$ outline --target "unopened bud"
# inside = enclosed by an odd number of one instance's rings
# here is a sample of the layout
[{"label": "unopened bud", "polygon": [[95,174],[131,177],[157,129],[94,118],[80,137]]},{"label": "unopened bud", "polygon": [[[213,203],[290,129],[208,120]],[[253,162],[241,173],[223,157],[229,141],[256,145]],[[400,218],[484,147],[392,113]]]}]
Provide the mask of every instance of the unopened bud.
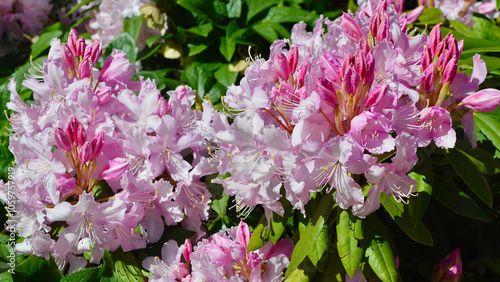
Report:
[{"label": "unopened bud", "polygon": [[450,82],[450,84],[452,83],[457,73],[458,63],[458,61],[456,57],[454,55],[452,58],[447,64],[444,69],[443,74],[443,84],[447,82]]},{"label": "unopened bud", "polygon": [[80,57],[83,57],[85,52],[86,46],[85,39],[82,37],[80,37],[77,42],[77,53],[76,55]]},{"label": "unopened bud", "polygon": [[380,102],[384,97],[386,93],[388,88],[388,87],[387,83],[383,85],[378,85],[375,87],[368,93],[365,104],[365,107],[368,108],[378,105]]},{"label": "unopened bud", "polygon": [[75,67],[75,58],[73,53],[68,45],[69,44],[63,43],[61,47],[62,57],[63,61],[67,64],[69,68],[74,69]]},{"label": "unopened bud", "polygon": [[88,78],[91,76],[92,70],[92,63],[90,59],[91,58],[87,56],[80,62],[78,70],[80,79],[87,78]]},{"label": "unopened bud", "polygon": [[76,144],[81,147],[86,141],[86,131],[84,127],[79,123],[78,124],[76,132]]},{"label": "unopened bud", "polygon": [[101,51],[101,41],[99,40],[95,40],[92,44],[88,45],[85,50],[84,57],[85,57],[89,56],[93,66],[96,63],[98,58],[99,58]]},{"label": "unopened bud", "polygon": [[75,116],[73,115],[71,115],[66,123],[64,128],[64,132],[68,135],[72,144],[76,144],[77,136],[77,131],[79,124]]},{"label": "unopened bud", "polygon": [[500,91],[496,89],[488,88],[489,89],[484,89],[475,93],[475,94],[469,96],[462,100],[463,105],[468,108],[477,111],[485,112],[494,111],[500,104]]},{"label": "unopened bud", "polygon": [[74,56],[78,56],[78,35],[75,29],[72,28],[70,31],[68,38],[68,45]]},{"label": "unopened bud", "polygon": [[70,152],[72,147],[71,146],[71,142],[70,138],[66,132],[65,132],[60,128],[56,128],[55,133],[55,139],[58,146],[68,152]]},{"label": "unopened bud", "polygon": [[130,165],[127,159],[121,158],[116,158],[114,159],[109,161],[108,163],[100,175],[100,178],[109,181],[118,180],[122,178],[124,173],[128,170]]},{"label": "unopened bud", "polygon": [[460,252],[458,248],[446,256],[446,258],[441,261],[436,267],[434,271],[432,281],[460,281],[462,274],[462,263],[460,257]]},{"label": "unopened bud", "polygon": [[104,132],[100,132],[96,135],[95,135],[91,142],[92,152],[90,159],[91,161],[97,159],[101,152],[103,147],[104,136]]},{"label": "unopened bud", "polygon": [[275,57],[273,67],[278,77],[285,81],[289,79],[290,72],[290,68],[287,59],[283,53],[278,53]]},{"label": "unopened bud", "polygon": [[422,86],[426,92],[426,93],[430,93],[431,91],[431,87],[432,87],[435,75],[434,64],[430,64],[424,71],[424,77],[422,82]]},{"label": "unopened bud", "polygon": [[193,249],[191,242],[187,239],[185,239],[184,247],[185,245],[185,247],[183,251],[183,255],[186,262],[190,262],[190,254],[192,253]]},{"label": "unopened bud", "polygon": [[434,57],[434,56],[436,53],[437,48],[441,41],[442,40],[441,31],[440,29],[442,24],[440,23],[439,23],[431,30],[429,38],[429,43],[432,57]]},{"label": "unopened bud", "polygon": [[81,146],[79,150],[78,155],[80,162],[81,163],[83,164],[87,162],[91,159],[92,153],[92,148],[91,144],[87,141]]},{"label": "unopened bud", "polygon": [[342,26],[343,26],[346,33],[350,39],[358,43],[362,41],[361,40],[365,38],[365,36],[362,30],[359,26],[349,14],[344,13],[342,16]]},{"label": "unopened bud", "polygon": [[298,52],[298,48],[296,47],[292,47],[289,51],[287,58],[289,66],[290,73],[295,73],[298,62],[298,56],[299,58]]}]

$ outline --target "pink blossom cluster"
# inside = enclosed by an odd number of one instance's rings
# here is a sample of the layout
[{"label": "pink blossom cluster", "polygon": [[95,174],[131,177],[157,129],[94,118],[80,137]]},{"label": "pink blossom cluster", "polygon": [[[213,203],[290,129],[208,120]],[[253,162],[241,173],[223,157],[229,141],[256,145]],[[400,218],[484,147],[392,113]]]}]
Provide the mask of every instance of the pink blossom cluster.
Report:
[{"label": "pink blossom cluster", "polygon": [[[219,160],[218,170],[222,176],[215,180],[223,185],[227,194],[236,196],[237,209],[247,212],[259,204],[265,207],[267,215],[272,211],[282,215],[284,211],[279,199],[284,196],[295,208],[303,211],[312,193],[324,188],[329,192],[334,188],[336,201],[342,209],[352,208],[354,215],[364,217],[380,207],[379,194],[384,193],[404,202],[416,191],[416,181],[407,175],[417,163],[417,148],[429,145],[433,141],[438,147],[453,148],[456,140],[452,117],[458,119],[469,109],[484,111],[494,110],[500,102],[500,91],[492,89],[477,91],[487,73],[485,64],[477,54],[474,58],[474,68],[471,77],[456,71],[463,44],[449,34],[442,38],[439,24],[429,34],[411,34],[406,30],[407,18],[399,15],[391,1],[382,0],[377,5],[369,2],[354,15],[346,13],[334,21],[321,17],[311,33],[302,21],[292,28],[291,40],[277,40],[272,44],[269,59],[253,58],[239,85],[230,86],[223,101],[232,119],[215,115],[213,157]],[[462,117],[465,132],[474,134],[472,110]]]},{"label": "pink blossom cluster", "polygon": [[241,221],[239,225],[226,231],[220,231],[206,239],[199,241],[197,245],[193,247],[190,241],[186,240],[184,244],[179,247],[175,241],[171,240],[165,243],[162,249],[162,257],[148,257],[143,262],[143,266],[153,274],[148,281],[278,281],[283,278],[283,270],[288,266],[294,245],[290,239],[283,239],[274,244],[270,241],[258,250],[250,251],[248,247],[251,234],[247,224]]},{"label": "pink blossom cluster", "polygon": [[[89,45],[72,30],[66,44],[57,39],[52,42],[48,57],[41,66],[35,66],[22,84],[33,91],[33,102],[30,106],[23,102],[16,90],[16,81],[11,78],[8,88],[11,94],[7,108],[15,112],[9,116],[12,127],[9,148],[14,154],[15,195],[18,201],[16,208],[17,215],[9,220],[15,225],[19,236],[27,239],[16,245],[18,254],[35,254],[48,259],[50,253],[62,270],[68,262],[72,273],[88,264],[84,254],[89,255],[91,263],[99,263],[105,250],[113,251],[120,247],[125,251],[143,248],[149,243],[158,242],[166,226],[181,223],[184,228],[197,232],[197,238],[204,234],[201,224],[208,219],[210,194],[201,180],[203,176],[216,172],[216,166],[208,159],[207,142],[211,137],[210,125],[213,109],[207,101],[203,105],[205,111],[193,110],[196,94],[190,87],[182,86],[168,92],[169,100],[164,99],[152,80],[139,77],[141,81],[133,81],[135,69],[123,52],[115,50],[107,57],[101,69],[97,69],[95,64],[101,54],[101,42],[97,40]],[[6,201],[7,185],[0,181],[0,197]]]},{"label": "pink blossom cluster", "polygon": [[[0,47],[3,45],[2,41],[6,41],[13,45],[17,45],[19,41],[23,39],[23,33],[32,36],[38,35],[42,30],[44,23],[48,21],[48,14],[52,8],[49,0],[3,0],[0,3]],[[0,56],[7,51],[0,48]]]}]

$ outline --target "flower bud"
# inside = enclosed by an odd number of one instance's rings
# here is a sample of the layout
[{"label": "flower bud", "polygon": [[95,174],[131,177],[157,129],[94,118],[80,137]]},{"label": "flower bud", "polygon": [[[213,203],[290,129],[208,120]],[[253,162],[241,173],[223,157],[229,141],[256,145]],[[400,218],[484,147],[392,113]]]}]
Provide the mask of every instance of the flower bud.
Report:
[{"label": "flower bud", "polygon": [[78,124],[76,132],[76,142],[77,146],[83,146],[83,145],[86,141],[86,131],[84,127],[79,123]]},{"label": "flower bud", "polygon": [[403,11],[405,0],[397,0],[395,4],[396,12],[397,10],[398,14],[404,13],[403,12]]},{"label": "flower bud", "polygon": [[283,53],[278,53],[275,57],[273,67],[278,77],[285,81],[289,79],[290,72],[290,68],[287,59]]},{"label": "flower bud", "polygon": [[420,6],[407,13],[407,23],[410,24],[414,22],[419,18],[423,11],[425,6],[421,5],[423,6]]},{"label": "flower bud", "polygon": [[85,52],[86,46],[85,39],[82,37],[80,37],[77,42],[77,52],[76,56],[83,57]]},{"label": "flower bud", "polygon": [[462,274],[462,263],[460,257],[460,252],[458,248],[446,256],[436,267],[433,274],[433,281],[460,281]]},{"label": "flower bud", "polygon": [[111,98],[111,88],[107,86],[102,86],[104,87],[100,87],[96,93],[96,95],[98,99],[98,105],[102,105],[108,103]]},{"label": "flower bud", "polygon": [[70,31],[68,38],[68,45],[74,56],[78,56],[78,35],[75,29],[72,28]]},{"label": "flower bud", "polygon": [[92,70],[92,64],[90,59],[91,58],[87,56],[80,62],[78,70],[80,79],[87,78],[88,78],[91,76]]},{"label": "flower bud", "polygon": [[114,159],[109,161],[105,168],[103,170],[100,175],[100,178],[109,181],[118,180],[122,178],[124,173],[128,170],[130,165],[127,159],[121,158],[116,158]]},{"label": "flower bud", "polygon": [[422,86],[426,92],[426,93],[430,93],[431,92],[431,88],[433,84],[435,73],[434,68],[434,64],[430,64],[424,71],[424,77],[422,82]]},{"label": "flower bud", "polygon": [[427,67],[431,64],[433,64],[433,58],[431,53],[431,49],[429,48],[425,48],[422,54],[421,62],[422,68],[423,70],[427,69]]},{"label": "flower bud", "polygon": [[237,228],[237,237],[239,244],[245,247],[246,248],[247,247],[251,236],[250,231],[248,226],[245,222],[241,221],[240,222]]},{"label": "flower bud", "polygon": [[360,77],[359,74],[352,68],[350,68],[345,74],[343,80],[343,88],[346,94],[350,95],[356,93],[360,81]]},{"label": "flower bud", "polygon": [[71,146],[71,142],[70,138],[66,132],[65,132],[60,128],[56,128],[55,133],[55,139],[58,147],[64,149],[65,151],[70,152],[72,147]]},{"label": "flower bud", "polygon": [[338,100],[337,95],[332,83],[322,76],[321,78],[319,78],[317,82],[318,89],[318,94],[324,102],[325,102],[330,106],[334,108],[338,106]]},{"label": "flower bud", "polygon": [[62,57],[63,61],[68,65],[68,67],[72,69],[75,68],[75,60],[74,55],[67,43],[63,43],[61,47]]},{"label": "flower bud", "polygon": [[441,31],[440,29],[442,24],[440,23],[439,23],[431,30],[429,38],[429,43],[432,57],[434,57],[436,53],[437,48],[440,43],[442,39]]},{"label": "flower bud", "polygon": [[298,85],[304,85],[305,81],[304,81],[308,66],[308,61],[309,55],[308,55],[302,65],[297,76],[297,79]]},{"label": "flower bud", "polygon": [[289,51],[287,58],[287,59],[289,65],[290,73],[295,73],[298,62],[298,56],[299,58],[298,52],[298,48],[296,47],[292,47]]},{"label": "flower bud", "polygon": [[85,57],[89,56],[93,66],[96,63],[98,58],[99,58],[101,51],[101,41],[99,40],[95,40],[92,44],[88,45],[85,49],[84,57]]},{"label": "flower bud", "polygon": [[488,88],[490,89],[484,89],[475,93],[475,94],[469,96],[462,100],[463,105],[468,108],[477,111],[486,112],[490,111],[494,111],[500,104],[500,91],[496,89]]},{"label": "flower bud", "polygon": [[77,136],[77,131],[79,124],[75,116],[73,115],[71,115],[65,125],[64,130],[64,131],[68,136],[69,137],[72,144],[76,144]]},{"label": "flower bud", "polygon": [[166,100],[160,95],[159,96],[157,103],[156,110],[156,114],[161,117],[167,114],[168,110],[168,104]]},{"label": "flower bud", "polygon": [[187,239],[185,239],[185,243],[184,244],[185,248],[183,250],[183,256],[186,262],[190,262],[190,254],[191,254],[193,250],[191,242]]},{"label": "flower bud", "polygon": [[80,160],[80,163],[84,164],[90,160],[92,155],[92,145],[87,141],[80,147],[79,151],[78,156]]},{"label": "flower bud", "polygon": [[389,85],[385,84],[383,85],[378,85],[371,90],[368,94],[365,103],[365,107],[368,108],[378,105],[385,95],[387,91]]},{"label": "flower bud", "polygon": [[62,192],[60,193],[65,194],[70,193],[74,191],[76,187],[76,179],[65,174],[62,175],[62,176],[55,180],[56,190]]},{"label": "flower bud", "polygon": [[450,84],[452,83],[457,73],[458,63],[457,57],[453,56],[449,61],[445,67],[443,73],[443,84],[447,82],[450,82]]},{"label": "flower bud", "polygon": [[92,152],[90,159],[91,161],[96,159],[100,154],[102,150],[103,146],[104,132],[100,131],[97,135],[95,135],[91,142]]}]

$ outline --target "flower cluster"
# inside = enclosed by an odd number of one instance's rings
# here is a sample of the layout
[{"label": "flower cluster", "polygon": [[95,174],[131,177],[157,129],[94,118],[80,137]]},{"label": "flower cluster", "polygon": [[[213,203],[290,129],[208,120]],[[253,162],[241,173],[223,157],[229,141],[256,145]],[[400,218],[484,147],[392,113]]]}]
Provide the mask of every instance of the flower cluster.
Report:
[{"label": "flower cluster", "polygon": [[[232,123],[218,115],[214,119],[214,141],[217,145],[213,155],[219,162],[218,171],[223,176],[215,180],[225,186],[225,192],[236,197],[239,209],[247,212],[258,204],[264,205],[268,216],[270,211],[280,214],[284,211],[279,199],[284,195],[295,208],[303,211],[312,193],[326,186],[327,192],[336,189],[335,200],[342,209],[352,208],[354,214],[362,218],[379,208],[379,193],[395,196],[398,201],[406,201],[416,190],[416,182],[406,174],[417,164],[416,148],[429,145],[433,140],[438,147],[453,148],[457,137],[452,126],[452,116],[458,119],[469,109],[485,111],[494,110],[500,99],[500,91],[492,89],[476,92],[487,73],[484,62],[476,54],[472,76],[457,73],[457,64],[463,44],[450,35],[442,39],[439,24],[432,30],[430,36],[423,34],[410,35],[406,29],[407,17],[400,17],[391,1],[383,0],[376,5],[369,1],[354,15],[346,13],[334,21],[323,18],[318,19],[312,32],[307,32],[305,23],[297,23],[292,30],[291,43],[286,40],[278,40],[272,43],[269,60],[258,58],[251,60],[239,85],[230,86],[223,100],[233,119]],[[471,111],[462,118],[467,133],[474,132]],[[490,103],[479,103],[486,100]]]},{"label": "flower cluster", "polygon": [[490,0],[478,1],[456,0],[419,0],[419,2],[422,6],[440,8],[443,18],[450,20],[457,20],[462,22],[471,28],[473,23],[472,20],[473,13],[478,13],[483,14],[489,18],[494,19],[500,16],[500,12],[497,12],[496,5],[496,1]]},{"label": "flower cluster", "polygon": [[226,231],[221,231],[201,241],[194,248],[188,240],[179,247],[176,242],[172,240],[165,243],[162,249],[162,259],[155,257],[146,258],[143,262],[144,268],[152,272],[153,276],[148,279],[152,281],[279,281],[283,274],[283,270],[288,266],[294,245],[290,239],[280,240],[274,245],[270,240],[266,245],[255,251],[247,250],[251,234],[247,224],[241,221],[239,225]]},{"label": "flower cluster", "polygon": [[2,19],[0,22],[0,57],[8,50],[3,48],[3,41],[9,44],[18,44],[23,38],[23,34],[25,33],[31,36],[39,35],[44,25],[44,22],[48,21],[48,14],[52,7],[49,0],[3,0],[0,4],[0,18]]},{"label": "flower cluster", "polygon": [[[91,257],[90,262],[99,263],[105,250],[113,251],[120,247],[125,251],[144,248],[147,242],[157,242],[163,233],[165,224],[172,225],[182,222],[184,228],[197,232],[197,237],[204,235],[201,225],[208,217],[210,194],[200,179],[205,175],[216,172],[216,166],[209,161],[206,141],[211,135],[209,124],[214,111],[209,103],[204,103],[205,112],[193,110],[196,94],[191,88],[184,86],[168,92],[169,100],[164,99],[152,80],[133,81],[135,69],[122,51],[114,50],[106,59],[100,71],[94,66],[101,53],[101,42],[97,40],[89,45],[72,29],[67,42],[62,44],[57,40],[52,41],[50,51],[42,66],[34,66],[23,85],[33,91],[34,102],[30,107],[22,101],[16,90],[16,82],[12,78],[8,86],[11,96],[7,107],[14,112],[10,117],[12,128],[9,148],[15,155],[16,197],[19,201],[17,216],[10,219],[16,226],[16,231],[26,240],[16,246],[19,253],[35,254],[47,258],[51,255],[62,269],[70,262],[70,272],[86,266],[85,252]],[[2,183],[2,191],[7,187]]]}]

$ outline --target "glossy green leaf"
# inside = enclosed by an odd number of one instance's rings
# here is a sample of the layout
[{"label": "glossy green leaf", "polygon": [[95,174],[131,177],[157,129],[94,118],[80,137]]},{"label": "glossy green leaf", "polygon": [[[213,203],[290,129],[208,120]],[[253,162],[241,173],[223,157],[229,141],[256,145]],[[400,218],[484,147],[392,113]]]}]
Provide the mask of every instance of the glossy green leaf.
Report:
[{"label": "glossy green leaf", "polygon": [[188,57],[189,56],[193,56],[198,54],[202,52],[208,48],[209,46],[209,45],[202,43],[200,44],[187,44],[187,46],[189,49]]},{"label": "glossy green leaf", "polygon": [[490,112],[474,112],[475,123],[477,127],[493,144],[500,151],[500,107],[495,110],[496,111]]},{"label": "glossy green leaf", "polygon": [[132,252],[124,252],[119,249],[113,253],[113,257],[115,261],[114,266],[113,276],[117,278],[119,282],[120,281],[142,282],[144,281],[144,277],[141,271],[141,266],[134,256]]},{"label": "glossy green leaf", "polygon": [[265,39],[271,43],[278,39],[278,35],[276,31],[274,30],[273,25],[272,23],[265,22],[261,22],[252,26],[252,29]]},{"label": "glossy green leaf", "polygon": [[450,23],[453,28],[453,29],[467,37],[474,37],[474,34],[470,27],[459,21],[455,20],[450,20]]},{"label": "glossy green leaf", "polygon": [[341,261],[340,257],[338,255],[338,251],[336,250],[336,246],[337,245],[333,244],[334,249],[331,251],[327,261],[326,262],[326,266],[322,273],[322,274],[319,281],[322,282],[329,282],[336,281],[340,282],[345,280],[345,275],[346,273]]},{"label": "glossy green leaf", "polygon": [[[323,271],[326,264],[327,258],[328,260],[328,255],[327,251],[329,247],[328,225],[324,225],[315,243],[312,247],[308,255],[309,258],[314,265],[319,271]],[[332,254],[335,255],[337,254]]]},{"label": "glossy green leaf", "polygon": [[475,35],[475,37],[484,39],[492,41],[498,44],[500,44],[500,36],[499,38],[500,27],[499,27],[489,19],[481,17],[473,17],[472,19],[473,23],[473,27],[472,29]]},{"label": "glossy green leaf", "polygon": [[398,274],[394,256],[387,236],[389,236],[381,223],[375,216],[372,216],[367,219],[367,227],[372,235],[369,237],[370,241],[365,254],[368,259],[368,263],[377,276],[383,281],[398,281]]},{"label": "glossy green leaf", "polygon": [[441,203],[455,212],[464,216],[484,221],[486,222],[491,221],[491,216],[486,212],[481,209],[477,203],[473,200],[465,193],[458,188],[456,186],[453,182],[446,179],[440,176],[436,176],[434,182],[433,196]]},{"label": "glossy green leaf", "polygon": [[226,7],[229,19],[230,18],[239,18],[241,14],[242,6],[242,0],[229,0],[229,1],[226,5]]},{"label": "glossy green leaf", "polygon": [[153,36],[146,39],[146,43],[148,47],[150,47],[159,40],[160,40],[164,37],[160,35],[156,35],[158,36]]},{"label": "glossy green leaf", "polygon": [[362,220],[352,215],[347,211],[343,210],[340,214],[337,225],[337,247],[339,255],[346,271],[349,276],[353,277],[359,267],[359,265],[363,256],[363,249],[360,245],[360,242],[355,238],[356,229],[362,227],[358,222],[362,222]]},{"label": "glossy green leaf", "polygon": [[426,210],[430,200],[432,194],[433,172],[432,162],[430,158],[426,158],[421,165],[415,167],[413,172],[408,175],[417,182],[417,196],[409,198],[408,209],[413,225],[418,224],[421,220]]},{"label": "glossy green leaf", "polygon": [[187,84],[197,91],[198,94],[201,98],[205,95],[207,88],[211,81],[212,73],[207,69],[201,66],[193,65],[188,66],[183,72],[181,76],[181,81]]},{"label": "glossy green leaf", "polygon": [[124,21],[124,32],[126,32],[130,34],[135,42],[137,41],[141,28],[143,17],[143,15],[139,15],[131,18],[126,18]]},{"label": "glossy green leaf", "polygon": [[433,245],[433,241],[432,236],[430,232],[421,221],[415,225],[410,217],[408,209],[403,202],[397,202],[392,196],[388,196],[384,193],[381,193],[379,197],[382,204],[386,210],[402,230],[411,238],[417,242],[423,244],[431,246]]},{"label": "glossy green leaf", "polygon": [[212,1],[198,0],[178,0],[177,3],[178,4],[195,15],[203,19],[207,19],[212,17],[214,14],[214,7]]},{"label": "glossy green leaf", "polygon": [[260,220],[258,224],[254,229],[250,238],[247,250],[249,251],[253,251],[258,249],[265,245],[269,240],[270,240],[271,236],[269,229],[267,227],[267,219],[265,215],[263,215]]},{"label": "glossy green leaf", "polygon": [[276,243],[281,237],[286,227],[288,219],[291,213],[293,207],[288,200],[287,201],[285,197],[281,197],[280,201],[284,209],[284,212],[282,216],[281,216],[274,212],[272,212],[271,217],[271,233],[270,233],[273,244],[277,244]]},{"label": "glossy green leaf", "polygon": [[311,12],[303,10],[293,7],[272,7],[269,11],[267,15],[261,22],[283,23],[288,22],[293,22],[293,23],[302,21],[307,22],[314,20],[316,17],[315,11]]},{"label": "glossy green leaf", "polygon": [[246,18],[247,23],[256,15],[266,9],[272,6],[278,2],[277,0],[247,0],[245,1],[248,7],[247,20]]},{"label": "glossy green leaf", "polygon": [[450,149],[446,156],[458,175],[462,178],[469,188],[482,200],[491,207],[493,203],[493,198],[491,190],[488,183],[480,171],[469,158],[462,153],[458,150],[454,149]]},{"label": "glossy green leaf", "polygon": [[50,43],[55,39],[60,37],[63,33],[63,32],[59,30],[55,30],[55,31],[46,32],[41,34],[36,42],[31,45],[31,55],[33,58],[37,58],[41,53],[50,47]]},{"label": "glossy green leaf", "polygon": [[211,22],[204,24],[188,29],[188,31],[192,32],[203,37],[207,37],[209,33],[213,30],[213,26]]},{"label": "glossy green leaf", "polygon": [[232,39],[225,37],[221,37],[220,40],[221,40],[220,44],[219,49],[221,53],[225,58],[228,62],[230,62],[234,53],[236,49],[236,44]]},{"label": "glossy green leaf", "polygon": [[217,81],[226,86],[229,86],[235,83],[238,75],[238,72],[231,72],[229,69],[229,64],[224,64],[214,73],[214,77],[215,77]]},{"label": "glossy green leaf", "polygon": [[105,56],[107,56],[111,53],[113,49],[117,49],[121,50],[127,54],[127,57],[132,64],[136,61],[137,54],[135,46],[135,41],[132,36],[128,33],[122,33],[116,37],[110,44],[106,49],[105,54]]},{"label": "glossy green leaf", "polygon": [[441,10],[438,8],[426,8],[418,18],[417,24],[436,24],[442,21],[441,14]]},{"label": "glossy green leaf", "polygon": [[45,281],[58,281],[61,279],[62,275],[57,266],[53,258],[46,260],[40,257],[34,255],[30,255],[26,260],[19,264],[15,268],[15,274],[13,275],[14,281],[32,281],[37,279],[40,277],[44,277]]},{"label": "glossy green leaf", "polygon": [[307,226],[304,232],[299,235],[301,236],[294,249],[292,255],[285,277],[288,278],[293,271],[297,268],[306,257],[309,253],[314,245],[320,234],[326,221],[330,214],[332,210],[333,204],[333,196],[330,194],[325,194],[322,198],[315,212],[311,221]]},{"label": "glossy green leaf", "polygon": [[500,173],[500,164],[491,154],[484,150],[479,147],[477,147],[469,151],[465,152],[457,148],[454,148],[469,158],[480,171],[485,174],[495,174]]},{"label": "glossy green leaf", "polygon": [[[465,45],[464,44],[464,49],[462,53],[463,54],[467,54],[472,53],[470,54],[489,52],[500,52],[500,46],[494,46],[496,45],[490,46],[485,46],[474,48],[469,48],[465,49]],[[476,39],[479,40],[474,43],[485,44],[491,44],[490,42],[486,41],[481,41],[480,39]],[[474,40],[477,40],[471,38],[469,42],[474,42]]]}]

